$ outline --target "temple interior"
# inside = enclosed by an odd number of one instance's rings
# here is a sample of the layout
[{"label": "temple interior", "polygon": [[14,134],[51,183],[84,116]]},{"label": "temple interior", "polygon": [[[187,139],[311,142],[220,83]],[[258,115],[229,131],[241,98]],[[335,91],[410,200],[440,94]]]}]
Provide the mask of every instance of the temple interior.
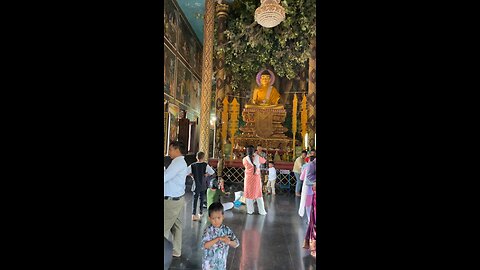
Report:
[{"label": "temple interior", "polygon": [[[171,142],[180,141],[186,146],[185,160],[188,166],[195,162],[197,152],[204,152],[209,165],[214,169],[215,175],[232,194],[222,200],[231,202],[235,200],[233,193],[244,190],[245,167],[242,163],[248,146],[260,147],[264,158],[268,161],[274,161],[276,171],[275,196],[266,194],[267,166],[261,168],[262,187],[267,215],[247,215],[245,204],[237,205],[232,209],[225,212],[224,223],[234,231],[242,244],[236,249],[231,248],[228,254],[227,269],[313,269],[316,265],[316,257],[302,247],[308,224],[306,216],[301,217],[298,213],[301,198],[296,190],[297,178],[293,171],[295,162],[305,150],[309,155],[317,149],[316,116],[316,0],[164,0],[164,144],[165,168],[169,167],[169,146]],[[201,234],[209,222],[204,214],[199,221],[192,221],[192,180],[186,179],[185,206],[181,212],[183,224],[182,253],[180,257],[174,257],[169,269],[202,269],[202,251],[200,247]]]}]

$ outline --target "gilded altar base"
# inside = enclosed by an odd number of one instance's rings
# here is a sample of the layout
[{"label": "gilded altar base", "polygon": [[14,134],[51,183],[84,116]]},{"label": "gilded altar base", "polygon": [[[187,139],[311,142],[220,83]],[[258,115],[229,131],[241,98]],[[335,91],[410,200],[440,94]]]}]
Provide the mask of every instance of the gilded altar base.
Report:
[{"label": "gilded altar base", "polygon": [[265,148],[271,150],[275,149],[289,152],[292,140],[284,134],[288,129],[283,126],[286,116],[286,110],[283,108],[272,108],[250,107],[243,110],[242,115],[243,121],[247,124],[239,129],[244,133],[236,138],[236,145],[243,147],[249,145],[261,145]]}]

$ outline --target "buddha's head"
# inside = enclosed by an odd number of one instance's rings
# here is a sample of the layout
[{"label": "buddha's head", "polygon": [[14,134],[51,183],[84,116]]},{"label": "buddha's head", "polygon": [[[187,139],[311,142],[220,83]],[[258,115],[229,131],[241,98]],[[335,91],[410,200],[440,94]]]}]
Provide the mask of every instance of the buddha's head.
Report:
[{"label": "buddha's head", "polygon": [[260,80],[261,86],[265,86],[269,85],[270,81],[270,73],[268,71],[264,71],[261,76]]}]

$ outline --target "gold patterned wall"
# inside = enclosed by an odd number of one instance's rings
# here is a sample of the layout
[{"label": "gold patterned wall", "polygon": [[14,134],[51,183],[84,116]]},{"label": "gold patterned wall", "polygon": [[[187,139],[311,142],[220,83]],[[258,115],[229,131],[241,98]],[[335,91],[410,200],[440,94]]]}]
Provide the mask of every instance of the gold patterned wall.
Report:
[{"label": "gold patterned wall", "polygon": [[[167,102],[167,106],[174,106],[173,111],[183,110],[187,110],[187,118],[191,121],[197,121],[200,114],[201,80],[202,57],[203,47],[191,27],[175,0],[164,0],[164,97]],[[171,131],[175,131],[175,127],[178,126],[178,116],[171,113],[169,117]],[[169,139],[177,138],[175,134],[169,134]],[[167,112],[173,112],[167,108]]]}]

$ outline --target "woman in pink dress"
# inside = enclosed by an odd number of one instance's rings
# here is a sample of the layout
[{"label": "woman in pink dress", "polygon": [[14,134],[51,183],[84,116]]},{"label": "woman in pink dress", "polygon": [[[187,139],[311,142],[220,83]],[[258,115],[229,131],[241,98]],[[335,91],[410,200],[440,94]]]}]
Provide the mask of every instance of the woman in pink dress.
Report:
[{"label": "woman in pink dress", "polygon": [[264,158],[256,154],[254,146],[248,146],[246,150],[247,150],[246,157],[243,158],[243,164],[245,168],[244,193],[244,197],[246,198],[247,212],[249,214],[253,214],[254,210],[254,201],[256,201],[258,206],[259,214],[261,215],[265,215],[267,214],[264,207],[260,169],[260,164],[264,164],[266,161]]}]

